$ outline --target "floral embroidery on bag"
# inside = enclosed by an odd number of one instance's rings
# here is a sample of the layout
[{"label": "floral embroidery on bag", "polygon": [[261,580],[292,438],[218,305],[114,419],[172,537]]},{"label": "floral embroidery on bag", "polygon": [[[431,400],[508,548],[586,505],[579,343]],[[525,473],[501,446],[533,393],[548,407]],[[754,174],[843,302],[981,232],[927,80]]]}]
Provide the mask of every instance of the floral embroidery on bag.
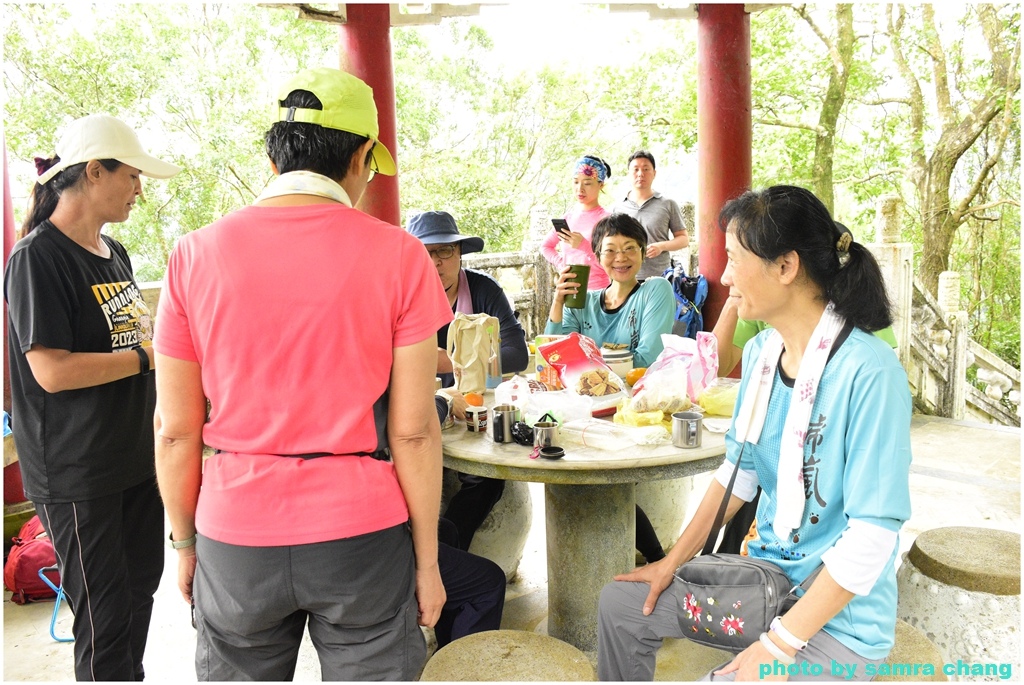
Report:
[{"label": "floral embroidery on bag", "polygon": [[700,621],[700,616],[703,610],[696,598],[692,593],[687,593],[684,603],[684,607],[687,613],[687,617],[691,620]]},{"label": "floral embroidery on bag", "polygon": [[738,634],[743,634],[743,627],[744,623],[743,619],[730,614],[724,618],[723,618],[720,624],[724,633],[731,636]]}]

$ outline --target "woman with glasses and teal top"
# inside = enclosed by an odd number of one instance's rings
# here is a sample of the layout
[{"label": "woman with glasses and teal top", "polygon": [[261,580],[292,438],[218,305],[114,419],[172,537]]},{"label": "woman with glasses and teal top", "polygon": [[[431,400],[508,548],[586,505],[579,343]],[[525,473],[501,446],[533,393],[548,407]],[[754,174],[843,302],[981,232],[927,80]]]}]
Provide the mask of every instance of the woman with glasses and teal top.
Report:
[{"label": "woman with glasses and teal top", "polygon": [[598,221],[609,215],[608,211],[599,204],[599,197],[611,172],[610,166],[600,157],[588,154],[579,159],[574,166],[573,179],[574,195],[577,201],[577,205],[563,216],[570,229],[568,233],[553,230],[545,239],[540,248],[542,256],[558,270],[570,264],[586,264],[590,266],[588,289],[595,290],[607,287],[610,281],[594,251],[591,244],[594,229]]},{"label": "woman with glasses and teal top", "polygon": [[[566,297],[577,293],[579,286],[569,266],[562,270],[558,277],[545,334],[554,335],[575,332],[593,339],[598,347],[608,346],[625,347],[634,354],[634,367],[645,367],[653,363],[663,348],[661,334],[671,333],[676,309],[675,299],[671,284],[663,277],[651,277],[640,283],[637,279],[647,246],[647,233],[637,220],[627,214],[612,214],[597,222],[590,244],[611,284],[599,290],[588,290],[584,309],[565,307]],[[636,546],[648,563],[662,559],[665,554],[651,523],[641,508],[636,506]]]},{"label": "woman with glasses and teal top", "polygon": [[600,347],[628,348],[633,354],[634,367],[646,367],[653,363],[663,349],[661,335],[672,331],[676,306],[671,284],[662,277],[649,278],[641,284],[637,279],[647,245],[647,235],[641,224],[629,215],[613,214],[602,219],[595,225],[591,243],[592,250],[599,257],[599,265],[611,284],[601,289],[588,288],[585,306],[581,309],[565,307],[565,298],[578,292],[579,284],[568,267],[561,270],[558,276],[545,334],[565,334],[576,332],[591,338]]}]

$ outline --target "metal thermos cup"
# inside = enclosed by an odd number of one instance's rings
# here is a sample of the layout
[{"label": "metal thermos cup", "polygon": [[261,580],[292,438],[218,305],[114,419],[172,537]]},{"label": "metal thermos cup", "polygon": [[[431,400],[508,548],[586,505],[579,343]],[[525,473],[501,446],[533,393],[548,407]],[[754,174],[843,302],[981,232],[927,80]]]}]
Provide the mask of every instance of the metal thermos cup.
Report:
[{"label": "metal thermos cup", "polygon": [[512,430],[512,425],[517,421],[521,421],[521,412],[519,408],[514,405],[508,404],[496,405],[491,411],[491,421],[493,440],[497,443],[513,443]]},{"label": "metal thermos cup", "polygon": [[574,275],[576,281],[579,285],[578,291],[573,295],[567,296],[564,301],[564,306],[571,308],[581,309],[586,307],[586,299],[590,270],[590,266],[586,264],[572,264],[570,269]]},{"label": "metal thermos cup", "polygon": [[559,445],[559,424],[555,421],[538,421],[533,425],[534,437],[534,446],[540,448],[555,446]]},{"label": "metal thermos cup", "polygon": [[702,436],[702,414],[695,412],[677,412],[672,414],[672,445],[686,449],[700,447]]}]

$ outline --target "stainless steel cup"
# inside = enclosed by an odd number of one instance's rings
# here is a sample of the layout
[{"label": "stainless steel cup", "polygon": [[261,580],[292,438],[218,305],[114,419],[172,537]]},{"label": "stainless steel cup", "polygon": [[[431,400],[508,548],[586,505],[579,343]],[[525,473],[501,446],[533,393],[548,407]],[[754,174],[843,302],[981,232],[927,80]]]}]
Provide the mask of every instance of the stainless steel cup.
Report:
[{"label": "stainless steel cup", "polygon": [[702,436],[702,414],[695,412],[677,412],[672,414],[672,444],[677,447],[687,449],[700,447]]},{"label": "stainless steel cup", "polygon": [[534,447],[551,447],[559,444],[559,426],[557,422],[553,421],[540,421],[533,424],[534,438]]},{"label": "stainless steel cup", "polygon": [[513,424],[517,421],[521,421],[521,412],[519,408],[514,405],[508,404],[496,405],[491,411],[491,418],[492,434],[494,442],[499,443],[514,443],[511,430]]}]

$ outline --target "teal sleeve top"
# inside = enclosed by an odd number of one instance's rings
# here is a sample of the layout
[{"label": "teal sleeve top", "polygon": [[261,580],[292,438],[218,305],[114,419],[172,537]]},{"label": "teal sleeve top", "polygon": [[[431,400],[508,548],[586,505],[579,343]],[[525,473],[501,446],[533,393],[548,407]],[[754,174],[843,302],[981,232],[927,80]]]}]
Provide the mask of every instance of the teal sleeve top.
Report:
[{"label": "teal sleeve top", "polygon": [[567,334],[573,331],[592,338],[599,347],[604,346],[627,347],[634,355],[633,364],[635,368],[648,367],[654,362],[663,349],[661,335],[672,332],[676,307],[676,303],[671,284],[663,277],[653,277],[646,280],[633,290],[622,305],[612,312],[604,309],[604,290],[588,292],[584,309],[563,308],[563,323],[547,322],[544,333],[548,335]]}]

